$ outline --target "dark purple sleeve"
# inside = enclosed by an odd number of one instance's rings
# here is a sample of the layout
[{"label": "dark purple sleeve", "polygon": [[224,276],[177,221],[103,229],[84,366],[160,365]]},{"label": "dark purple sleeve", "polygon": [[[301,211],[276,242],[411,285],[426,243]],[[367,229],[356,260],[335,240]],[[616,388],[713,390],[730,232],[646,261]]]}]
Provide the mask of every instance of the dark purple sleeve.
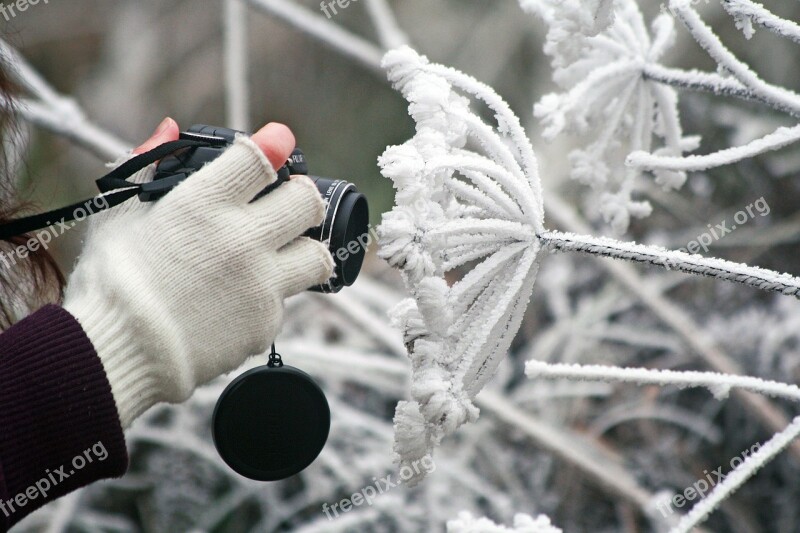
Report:
[{"label": "dark purple sleeve", "polygon": [[56,306],[47,306],[0,334],[0,533],[5,531],[34,510],[70,492],[100,479],[122,476],[127,468],[128,460],[124,437],[112,392],[102,364],[94,348],[78,322],[66,311]]}]

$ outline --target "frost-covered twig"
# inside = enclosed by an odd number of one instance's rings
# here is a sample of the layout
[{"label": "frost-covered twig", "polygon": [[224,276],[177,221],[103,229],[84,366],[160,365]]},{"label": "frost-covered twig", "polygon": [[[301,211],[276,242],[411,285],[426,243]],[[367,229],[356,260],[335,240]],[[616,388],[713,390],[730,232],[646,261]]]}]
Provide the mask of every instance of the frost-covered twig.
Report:
[{"label": "frost-covered twig", "polygon": [[224,11],[224,38],[226,111],[228,126],[241,131],[250,131],[249,116],[248,66],[248,40],[247,21],[248,11],[242,0],[225,0]]},{"label": "frost-covered twig", "polygon": [[692,274],[716,278],[739,283],[762,290],[800,297],[800,279],[793,276],[743,264],[676,251],[672,251],[650,245],[644,245],[601,237],[595,237],[548,231],[539,235],[543,247],[562,252],[576,252],[642,263]]},{"label": "frost-covered twig", "polygon": [[467,512],[461,512],[457,519],[452,520],[447,522],[447,533],[562,533],[562,530],[552,525],[549,519],[544,516],[534,517],[524,514],[517,514],[514,518],[514,522],[512,527],[507,527],[497,524],[485,517],[476,518]]},{"label": "frost-covered twig", "polygon": [[34,100],[24,99],[11,103],[0,100],[0,105],[14,112],[32,124],[42,128],[71,141],[77,145],[82,147],[104,160],[115,160],[129,151],[133,147],[109,132],[86,119],[81,110],[78,115],[72,110],[66,111],[66,116],[62,109],[54,109]]},{"label": "frost-covered twig", "polygon": [[[744,63],[725,47],[719,39],[685,0],[672,0],[671,8],[698,42],[724,71],[732,75],[730,80],[714,79],[717,75],[695,73],[685,74],[683,80],[673,80],[671,84],[705,86],[717,93],[723,93],[763,102],[777,109],[785,110],[796,116],[800,111],[800,95],[765,82]],[[744,146],[731,148],[704,156],[681,156],[645,153],[648,151],[635,151],[628,156],[626,162],[629,166],[642,170],[680,172],[704,170],[742,161],[772,150],[776,150],[800,141],[800,125],[790,128],[780,128],[775,132]],[[751,20],[734,6],[744,5],[738,2],[729,2],[727,8],[736,10],[737,21]],[[655,66],[653,79],[670,80],[669,74]],[[747,13],[751,13],[759,5],[748,3]],[[788,24],[780,27],[788,31],[792,27]]]},{"label": "frost-covered twig", "polygon": [[[683,371],[653,370],[641,368],[622,368],[593,365],[553,364],[534,360],[526,363],[526,374],[533,379],[541,377],[610,382],[632,382],[640,384],[673,385],[680,387],[707,387],[717,399],[725,399],[732,387],[800,402],[800,389],[795,385],[764,380],[754,377]],[[749,456],[739,465],[680,521],[670,533],[687,533],[704,520],[724,500],[750,478],[765,464],[792,442],[800,435],[800,416],[778,433],[755,453]]]},{"label": "frost-covered twig", "polygon": [[747,65],[741,61],[729,50],[722,43],[709,26],[704,23],[696,11],[687,0],[670,0],[670,10],[678,17],[694,38],[719,65],[723,69],[734,77],[758,96],[773,102],[775,106],[791,109],[795,113],[800,112],[800,95],[786,89],[772,85],[764,81]]},{"label": "frost-covered twig", "polygon": [[[754,93],[734,78],[723,76],[717,73],[707,72],[696,70],[686,70],[668,67],[656,63],[646,64],[643,70],[644,78],[677,88],[710,93],[716,95],[733,97],[748,101],[756,102],[770,106],[776,106],[775,102],[765,99]],[[781,106],[774,107],[774,109],[796,116],[792,110]]]},{"label": "frost-covered twig", "polygon": [[661,156],[640,151],[631,153],[627,159],[627,164],[641,169],[652,170],[663,169],[677,171],[700,171],[740,162],[770,151],[774,151],[796,143],[800,138],[800,125],[789,128],[782,127],[770,134],[742,146],[729,148],[704,156],[694,155],[679,157]]},{"label": "frost-covered twig", "polygon": [[727,12],[734,17],[737,26],[749,40],[754,35],[753,23],[759,25],[780,36],[800,44],[800,27],[797,23],[780,18],[768,10],[761,4],[747,0],[723,0],[722,4]]},{"label": "frost-covered twig", "polygon": [[678,525],[669,532],[671,533],[690,533],[694,527],[701,523],[726,499],[756,473],[760,469],[800,436],[800,417],[796,417],[785,429],[775,435],[754,453],[750,455],[730,473],[707,496],[694,506],[690,512],[682,518]]},{"label": "frost-covered twig", "polygon": [[375,27],[382,46],[387,50],[399,47],[408,43],[408,37],[400,28],[397,22],[393,11],[387,0],[366,0],[366,8],[372,20]]},{"label": "frost-covered twig", "polygon": [[349,58],[377,73],[382,73],[381,66],[381,60],[383,53],[380,48],[334,23],[315,13],[288,0],[243,0],[257,10],[273,16],[332,48]]},{"label": "frost-covered twig", "polygon": [[624,382],[641,384],[674,385],[681,388],[690,387],[704,387],[709,389],[716,398],[725,399],[732,388],[738,388],[774,397],[778,397],[800,402],[800,387],[790,384],[771,381],[749,376],[741,376],[707,372],[660,370],[641,368],[622,368],[610,366],[567,364],[555,364],[532,360],[526,363],[526,374],[531,378],[544,378],[555,379],[560,378],[583,381],[616,382]]},{"label": "frost-covered twig", "polygon": [[64,137],[89,150],[102,158],[114,160],[129,150],[129,145],[115,136],[97,126],[88,119],[83,111],[73,99],[59,94],[38,74],[18,52],[4,41],[0,40],[0,54],[9,65],[11,74],[19,85],[27,90],[35,98],[16,101],[0,100],[0,105],[7,110],[18,114],[33,124]]},{"label": "frost-covered twig", "polygon": [[[739,375],[743,373],[740,365],[727,353],[712,341],[698,325],[692,316],[660,293],[653,284],[642,278],[631,265],[617,261],[601,261],[599,256],[595,256],[598,260],[598,264],[620,283],[631,291],[651,312],[668,326],[694,352],[713,370],[724,374]],[[783,413],[762,396],[745,391],[735,390],[733,392],[742,402],[746,409],[756,417],[769,429],[776,432],[782,430],[789,422]],[[545,200],[551,217],[560,225],[575,233],[588,233],[591,229],[580,217],[570,204],[560,198],[554,191]],[[800,444],[794,443],[791,450],[795,457],[800,459]]]}]

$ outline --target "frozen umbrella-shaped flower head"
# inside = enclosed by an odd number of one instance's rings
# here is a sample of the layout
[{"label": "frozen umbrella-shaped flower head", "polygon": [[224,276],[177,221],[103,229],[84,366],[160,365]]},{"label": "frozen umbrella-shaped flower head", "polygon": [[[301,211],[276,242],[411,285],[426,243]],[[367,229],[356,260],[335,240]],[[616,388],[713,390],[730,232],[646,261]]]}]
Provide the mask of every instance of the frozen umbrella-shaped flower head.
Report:
[{"label": "frozen umbrella-shaped flower head", "polygon": [[[389,147],[379,160],[383,175],[392,180],[397,191],[395,208],[385,215],[378,230],[381,246],[380,255],[402,271],[410,296],[392,312],[393,323],[402,329],[412,364],[411,401],[399,403],[395,418],[395,449],[400,466],[411,466],[431,452],[444,436],[479,416],[473,399],[497,368],[519,326],[530,295],[538,266],[539,236],[543,231],[543,206],[535,154],[517,118],[494,90],[453,69],[434,64],[407,47],[387,53],[383,63],[393,84],[409,102],[409,112],[416,123],[416,134],[403,145]],[[445,281],[445,274],[469,263],[476,265],[451,286]],[[493,125],[484,121],[470,106],[474,99],[493,113]],[[412,484],[425,474],[424,470],[411,480]]]},{"label": "frozen umbrella-shaped flower head", "polygon": [[[600,212],[618,233],[626,231],[630,217],[646,217],[650,212],[649,204],[633,199],[640,171],[625,165],[626,156],[633,151],[652,151],[654,142],[659,154],[678,156],[696,147],[697,139],[683,139],[677,108],[678,98],[672,88],[648,79],[648,69],[657,64],[675,38],[673,19],[667,14],[660,14],[648,30],[634,0],[521,0],[522,7],[540,16],[549,27],[545,51],[552,59],[553,79],[564,91],[544,96],[533,110],[544,127],[543,137],[551,139],[563,133],[574,134],[587,140],[585,146],[570,153],[571,176],[600,192]],[[656,182],[668,190],[681,187],[687,176],[683,172],[655,173]]]}]

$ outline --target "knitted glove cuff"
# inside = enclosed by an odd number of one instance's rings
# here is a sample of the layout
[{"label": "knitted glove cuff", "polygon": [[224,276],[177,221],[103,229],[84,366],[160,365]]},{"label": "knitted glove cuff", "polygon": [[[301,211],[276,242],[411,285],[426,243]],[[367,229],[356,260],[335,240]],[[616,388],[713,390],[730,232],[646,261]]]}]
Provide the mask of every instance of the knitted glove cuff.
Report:
[{"label": "knitted glove cuff", "polygon": [[125,322],[114,307],[98,293],[93,291],[70,299],[63,307],[78,320],[94,347],[105,369],[117,407],[123,429],[129,428],[133,421],[148,409],[163,399],[157,385],[158,381],[155,375],[158,369],[154,359],[146,356],[141,350],[133,332],[124,327]]}]

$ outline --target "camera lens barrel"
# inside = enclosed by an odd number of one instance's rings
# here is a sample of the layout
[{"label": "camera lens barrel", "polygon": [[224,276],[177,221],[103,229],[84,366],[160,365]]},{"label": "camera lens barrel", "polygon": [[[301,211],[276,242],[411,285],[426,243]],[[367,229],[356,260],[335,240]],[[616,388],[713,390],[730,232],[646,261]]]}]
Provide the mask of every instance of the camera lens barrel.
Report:
[{"label": "camera lens barrel", "polygon": [[316,292],[335,293],[354,283],[361,269],[368,245],[370,241],[368,204],[365,196],[359,192],[354,185],[343,180],[334,180],[310,175],[326,204],[324,220],[321,226],[308,231],[306,235],[327,244],[335,264],[334,275],[327,283],[310,289]]}]

